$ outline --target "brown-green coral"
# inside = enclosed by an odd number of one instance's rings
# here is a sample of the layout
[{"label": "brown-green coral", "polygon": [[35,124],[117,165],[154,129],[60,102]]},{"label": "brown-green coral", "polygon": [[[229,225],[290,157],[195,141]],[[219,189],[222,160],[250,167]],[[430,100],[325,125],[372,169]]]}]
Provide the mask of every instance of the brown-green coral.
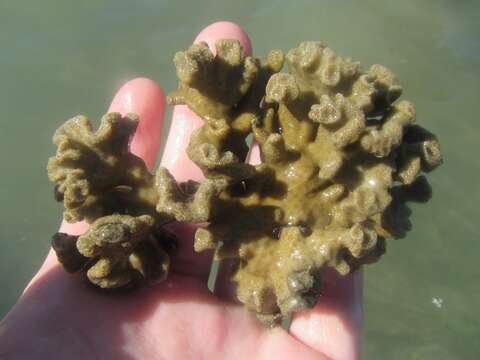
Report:
[{"label": "brown-green coral", "polygon": [[56,183],[56,197],[63,202],[65,210],[64,215],[65,221],[74,222],[86,219],[89,223],[102,216],[115,213],[144,214],[155,214],[156,193],[154,191],[154,178],[148,171],[143,161],[129,152],[129,141],[137,126],[138,120],[136,115],[132,114],[123,117],[118,113],[108,113],[102,119],[99,129],[94,132],[89,119],[84,116],[76,116],[65,123],[54,133],[53,142],[58,146],[56,155],[50,158],[47,167],[50,180]]},{"label": "brown-green coral", "polygon": [[[142,160],[129,153],[128,144],[137,122],[134,115],[107,114],[96,133],[85,117],[75,117],[57,130],[53,140],[58,146],[57,155],[49,160],[49,178],[56,183],[56,198],[64,201],[66,221],[86,220],[91,223],[90,231],[79,237],[56,233],[52,244],[60,260],[68,271],[84,270],[91,282],[103,287],[120,287],[140,278],[163,278],[168,268],[167,248],[171,238],[161,230],[161,225],[174,220],[209,224],[196,230],[194,247],[196,251],[216,248],[216,257],[234,259],[236,264],[232,277],[237,286],[237,297],[261,320],[271,325],[292,312],[314,306],[321,292],[321,272],[327,265],[345,275],[362,265],[376,260],[385,251],[385,238],[403,236],[410,226],[405,201],[427,201],[430,187],[420,172],[429,172],[442,162],[439,144],[434,135],[416,124],[415,108],[409,101],[397,101],[402,91],[393,73],[382,65],[374,65],[364,72],[358,63],[338,55],[320,42],[304,42],[284,55],[280,50],[272,50],[264,60],[246,56],[238,40],[219,40],[214,54],[205,43],[194,44],[186,51],[177,53],[174,60],[180,82],[178,88],[167,97],[170,104],[186,104],[205,121],[192,135],[186,152],[207,178],[199,184],[192,181],[178,185],[167,169],[159,168],[155,176],[149,173]],[[259,143],[262,163],[255,166],[245,163],[248,151],[247,138],[250,134]],[[285,61],[289,72],[281,72]]]},{"label": "brown-green coral", "polygon": [[[239,299],[262,320],[272,323],[293,311],[313,306],[320,293],[320,270],[325,266],[333,267],[342,274],[347,274],[362,264],[375,260],[384,252],[384,237],[400,235],[400,231],[391,221],[399,191],[394,189],[412,185],[421,171],[429,171],[442,162],[436,138],[416,124],[414,105],[407,101],[394,102],[402,93],[394,74],[381,65],[374,65],[365,72],[349,58],[342,58],[320,42],[306,42],[289,51],[286,57],[289,73],[279,73],[283,57],[279,51],[274,52],[276,61],[267,76],[257,78],[256,62],[242,55],[238,42],[224,40],[217,44],[218,55],[214,57],[204,44],[196,45],[186,52],[176,56],[175,61],[180,80],[179,90],[172,95],[173,103],[185,103],[205,120],[205,124],[191,139],[189,155],[202,169],[207,179],[222,179],[227,183],[219,187],[218,200],[208,199],[211,206],[207,227],[198,229],[195,238],[195,249],[199,251],[216,247],[219,258],[231,257],[238,260],[233,276]],[[254,167],[239,164],[245,160],[246,151],[240,145],[250,131],[261,148],[262,164]],[[221,48],[233,49],[235,61],[225,61]],[[251,99],[248,93],[255,93],[258,106],[253,112],[247,105]],[[234,127],[237,118],[249,120],[250,128],[245,121],[240,132]],[[226,163],[249,170],[239,171],[224,171]],[[224,87],[227,81],[232,88],[226,92]],[[228,71],[223,67],[225,63],[231,64]],[[238,136],[228,137],[236,131]],[[190,56],[194,61],[184,60]]]},{"label": "brown-green coral", "polygon": [[145,279],[164,280],[168,271],[170,260],[165,248],[169,248],[172,236],[155,226],[155,219],[148,215],[134,217],[127,215],[112,215],[99,218],[90,227],[86,233],[80,236],[75,236],[59,233],[54,236],[53,246],[60,261],[68,271],[75,272],[84,268],[89,281],[103,288],[115,288],[122,287],[136,280]]},{"label": "brown-green coral", "polygon": [[94,131],[88,119],[82,115],[69,120],[56,131],[53,140],[58,147],[57,154],[49,159],[47,170],[50,179],[56,183],[55,197],[65,205],[64,217],[66,221],[73,222],[85,219],[91,226],[87,233],[79,237],[56,232],[52,240],[52,245],[65,269],[70,272],[85,271],[89,280],[102,288],[115,288],[127,285],[138,279],[163,279],[168,269],[169,258],[164,248],[168,249],[173,237],[162,230],[161,225],[173,220],[173,216],[155,211],[159,196],[154,176],[148,171],[142,159],[130,153],[129,142],[138,122],[136,115],[130,114],[124,117],[117,113],[108,113],[102,119],[99,129]]}]

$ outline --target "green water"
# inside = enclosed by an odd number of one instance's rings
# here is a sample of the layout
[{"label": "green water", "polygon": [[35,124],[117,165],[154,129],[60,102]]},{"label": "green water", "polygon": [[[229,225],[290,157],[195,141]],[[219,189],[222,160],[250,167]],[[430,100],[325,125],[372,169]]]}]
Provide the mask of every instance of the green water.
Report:
[{"label": "green water", "polygon": [[52,185],[46,180],[45,161],[55,150],[51,142],[53,131],[62,122],[78,112],[97,118],[105,112],[114,91],[127,79],[142,75],[155,79],[168,91],[176,86],[172,57],[176,50],[185,48],[201,28],[216,20],[231,20],[242,24],[251,36],[255,53],[261,56],[274,46],[287,50],[303,39],[322,40],[342,54],[352,56],[364,64],[381,63],[394,70],[405,89],[404,97],[416,102],[419,122],[439,135],[445,156],[445,165],[430,176],[435,195],[428,205],[412,206],[414,227],[405,239],[390,242],[383,261],[366,269],[364,359],[476,359],[480,351],[479,280],[480,228],[478,224],[480,199],[478,187],[480,131],[477,115],[480,78],[480,3],[473,1],[391,1],[335,1],[295,0],[173,2],[159,1],[18,1],[0,0],[0,243],[0,316],[6,313],[42,261],[49,247],[49,239],[59,223],[61,208],[52,200]]}]

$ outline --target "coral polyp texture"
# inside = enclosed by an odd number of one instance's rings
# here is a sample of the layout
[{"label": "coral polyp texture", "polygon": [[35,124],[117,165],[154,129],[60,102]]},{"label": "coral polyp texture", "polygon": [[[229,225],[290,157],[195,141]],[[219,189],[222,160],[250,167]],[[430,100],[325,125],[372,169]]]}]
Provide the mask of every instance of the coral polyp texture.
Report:
[{"label": "coral polyp texture", "polygon": [[[254,61],[244,55],[238,42],[225,40],[217,43],[217,56],[212,55],[205,44],[196,45],[174,57],[180,81],[179,89],[170,95],[171,104],[185,103],[206,122],[193,136],[189,146],[189,156],[203,170],[207,181],[223,179],[224,183],[208,219],[208,226],[199,228],[195,236],[196,251],[216,248],[219,259],[231,258],[236,259],[232,279],[237,285],[237,297],[264,322],[273,324],[292,312],[313,306],[321,293],[321,270],[328,265],[344,276],[363,264],[377,260],[385,248],[385,238],[402,235],[408,222],[405,218],[403,200],[399,195],[414,185],[421,171],[429,171],[441,163],[439,145],[434,136],[415,124],[415,108],[409,101],[397,101],[402,90],[392,72],[381,65],[373,65],[366,71],[361,70],[359,63],[339,56],[331,49],[318,42],[304,42],[284,56],[280,50],[272,51],[265,61]],[[245,139],[250,132],[260,147],[261,164],[254,166],[244,164],[246,156]],[[288,67],[288,73],[280,72],[285,59]]]},{"label": "coral polyp texture", "polygon": [[[167,169],[160,167],[154,177],[141,160],[129,152],[128,143],[137,123],[135,115],[107,114],[95,133],[85,117],[76,117],[62,126],[53,137],[59,151],[48,163],[49,176],[56,184],[56,198],[64,201],[66,221],[86,220],[91,223],[90,231],[79,237],[58,233],[52,242],[60,260],[68,271],[84,270],[91,282],[103,287],[122,287],[138,278],[164,278],[168,270],[168,251],[173,237],[162,230],[162,225],[175,220],[204,224],[195,231],[195,251],[214,250],[218,260],[230,259],[235,263],[231,280],[237,284],[237,298],[265,324],[274,325],[293,312],[314,306],[321,294],[321,279],[324,268],[332,267],[345,276],[364,264],[376,261],[385,252],[385,239],[404,236],[410,225],[407,201],[425,202],[430,196],[430,188],[424,175],[442,163],[437,137],[416,123],[415,109],[411,101],[399,100],[402,90],[392,71],[378,64],[363,71],[358,62],[340,56],[320,42],[304,42],[284,55],[281,50],[273,50],[263,59],[248,57],[237,40],[219,40],[212,51],[206,43],[195,44],[174,57],[180,86],[167,97],[170,105],[185,104],[203,120],[204,124],[192,134],[186,153],[205,175],[203,182],[177,183]],[[255,166],[247,163],[250,137],[259,146],[261,162]],[[282,73],[285,62],[288,70]]]},{"label": "coral polyp texture", "polygon": [[58,234],[54,237],[53,246],[62,264],[69,270],[73,272],[85,268],[87,277],[92,283],[104,288],[116,288],[124,286],[142,278],[162,280],[167,274],[169,266],[169,257],[164,247],[170,245],[165,241],[170,239],[167,234],[155,228],[155,219],[148,215],[134,217],[127,215],[112,215],[102,217],[92,223],[89,229],[85,234],[77,236]]},{"label": "coral polyp texture", "polygon": [[137,126],[138,120],[135,114],[129,114],[123,118],[119,113],[109,113],[102,118],[100,128],[94,132],[89,119],[83,116],[78,116],[69,120],[58,129],[54,135],[53,141],[58,147],[56,156],[50,158],[47,167],[50,180],[56,183],[56,197],[64,203],[64,217],[67,222],[74,222],[84,220],[90,222],[104,215],[117,212],[124,213],[139,214],[146,213],[155,214],[156,193],[152,192],[154,188],[154,178],[148,171],[143,161],[129,152],[128,148],[130,139]]}]

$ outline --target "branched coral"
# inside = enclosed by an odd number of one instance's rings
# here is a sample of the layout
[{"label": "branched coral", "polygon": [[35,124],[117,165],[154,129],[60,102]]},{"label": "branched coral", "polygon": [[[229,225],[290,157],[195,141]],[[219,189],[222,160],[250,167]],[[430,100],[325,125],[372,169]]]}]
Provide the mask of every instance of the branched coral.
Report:
[{"label": "branched coral", "polygon": [[162,249],[159,237],[155,236],[153,228],[155,223],[154,219],[147,215],[136,217],[125,215],[114,215],[101,218],[92,224],[86,234],[80,236],[77,242],[77,248],[81,254],[90,259],[95,259],[87,271],[87,275],[91,282],[105,288],[120,287],[132,281],[137,274],[145,278],[161,279],[166,275],[169,265],[169,259],[167,253]]},{"label": "branched coral", "polygon": [[[392,72],[382,66],[374,65],[364,73],[357,62],[339,57],[334,51],[317,42],[305,42],[288,52],[286,59],[290,73],[279,73],[280,61],[261,84],[256,83],[256,62],[244,57],[236,44],[232,42],[228,47],[236,50],[235,63],[223,60],[222,47],[226,46],[224,40],[217,44],[217,56],[213,56],[204,45],[195,46],[175,59],[180,80],[180,89],[171,96],[177,100],[182,93],[182,101],[205,120],[205,125],[191,139],[189,154],[209,179],[224,179],[228,184],[208,200],[208,226],[197,230],[194,249],[200,251],[217,247],[217,257],[238,259],[233,275],[239,299],[263,321],[272,324],[293,311],[313,306],[320,294],[321,268],[331,266],[344,275],[363,264],[375,261],[384,251],[384,237],[400,236],[402,231],[391,223],[392,214],[403,206],[396,200],[400,197],[395,180],[411,187],[421,170],[429,171],[442,162],[437,140],[415,124],[414,106],[408,101],[395,102],[402,92]],[[238,166],[245,156],[245,150],[238,146],[251,131],[261,148],[262,164],[244,171],[225,171],[225,164]],[[225,135],[235,129],[235,121],[247,102],[249,88],[264,88],[256,91],[262,99],[256,111],[249,111],[251,127],[243,127],[235,141]],[[221,89],[229,77],[232,89],[227,92]],[[190,69],[197,75],[185,77],[183,68]],[[221,68],[222,63],[228,63],[236,70]],[[191,91],[190,86],[202,93],[203,97]],[[185,58],[194,58],[195,67]],[[196,55],[199,48],[203,49],[201,56]],[[221,97],[222,93],[228,94],[228,100]],[[201,86],[208,86],[208,91],[202,90]],[[199,161],[199,156],[210,159]]]},{"label": "branched coral", "polygon": [[205,222],[209,220],[220,192],[225,187],[225,183],[222,179],[214,180],[207,180],[199,185],[193,182],[187,187],[188,183],[179,186],[172,175],[164,168],[159,168],[156,177],[156,183],[159,193],[162,194],[159,198],[156,209],[161,214],[168,214],[178,221],[191,222]]},{"label": "branched coral", "polygon": [[[102,119],[99,129],[94,132],[88,119],[83,116],[78,116],[68,121],[57,130],[53,139],[58,148],[56,156],[50,158],[47,167],[49,178],[56,183],[55,194],[57,199],[63,202],[65,208],[64,217],[69,223],[85,219],[92,224],[87,233],[79,237],[58,233],[52,238],[52,245],[65,269],[71,272],[85,270],[90,281],[103,288],[114,288],[124,286],[139,278],[162,278],[168,269],[168,257],[162,247],[168,247],[164,240],[173,238],[160,229],[161,225],[174,219],[172,214],[161,213],[156,210],[159,194],[154,176],[148,171],[143,161],[129,152],[129,141],[137,125],[137,117],[132,114],[123,117],[117,113],[108,113]],[[172,197],[171,189],[159,189],[166,198]],[[159,172],[163,174],[167,171],[161,168]],[[208,184],[202,184],[200,188],[208,187]]]},{"label": "branched coral", "polygon": [[[58,146],[57,155],[48,162],[49,177],[57,184],[56,198],[64,202],[67,221],[86,219],[92,223],[90,230],[80,237],[57,233],[52,243],[60,260],[68,271],[85,270],[90,281],[102,287],[123,287],[138,278],[162,278],[168,269],[167,249],[171,238],[161,231],[161,225],[174,220],[209,224],[196,230],[194,247],[196,251],[216,248],[216,257],[236,260],[232,278],[237,284],[237,297],[266,324],[273,325],[292,312],[314,306],[321,293],[321,273],[329,265],[345,276],[363,264],[375,261],[385,252],[385,238],[403,236],[409,227],[407,200],[427,201],[430,187],[420,172],[428,172],[443,162],[436,137],[415,123],[415,109],[409,101],[397,101],[402,91],[392,71],[376,64],[363,72],[359,63],[339,56],[320,42],[304,42],[284,55],[280,50],[271,51],[263,61],[246,55],[238,40],[219,40],[213,53],[205,43],[194,44],[186,51],[177,53],[174,59],[180,86],[167,97],[170,104],[185,104],[205,121],[192,135],[186,152],[207,178],[200,184],[191,182],[178,184],[166,169],[160,168],[155,177],[148,172],[143,162],[128,151],[128,142],[137,124],[133,115],[106,114],[97,133],[93,131],[87,119],[79,116],[67,122],[55,134],[54,141]],[[255,166],[244,163],[249,149],[245,140],[251,133],[260,147],[262,163]],[[280,73],[285,59],[289,73]]]},{"label": "branched coral", "polygon": [[155,226],[155,219],[148,215],[134,217],[127,215],[111,215],[99,218],[92,224],[87,232],[79,237],[58,233],[54,237],[53,246],[60,261],[68,271],[75,272],[83,268],[88,278],[92,283],[104,288],[116,288],[124,286],[140,279],[152,279],[161,280],[166,276],[169,266],[169,257],[165,249],[169,248],[172,237],[168,234]]},{"label": "branched coral", "polygon": [[50,180],[56,183],[56,197],[62,200],[65,208],[64,217],[68,222],[75,222],[85,219],[90,222],[104,215],[111,214],[115,212],[135,214],[153,214],[157,197],[154,191],[154,178],[148,171],[143,161],[129,152],[129,141],[136,128],[138,120],[135,114],[129,114],[123,118],[119,113],[108,113],[102,119],[99,128],[95,133],[88,118],[81,116],[74,117],[62,125],[54,134],[53,141],[58,147],[57,154],[49,159],[47,169]]},{"label": "branched coral", "polygon": [[249,149],[245,141],[251,130],[251,123],[259,118],[259,105],[264,94],[264,88],[271,74],[279,71],[283,65],[283,54],[277,50],[272,51],[264,61],[246,56],[240,43],[235,40],[219,40],[216,44],[216,56],[211,52],[206,43],[193,44],[187,51],[176,53],[174,60],[180,82],[179,88],[168,96],[169,104],[185,104],[205,120],[205,124],[192,135],[187,151],[188,155],[202,170],[207,178],[212,177],[246,178],[251,176],[254,172],[252,167],[243,163]]}]

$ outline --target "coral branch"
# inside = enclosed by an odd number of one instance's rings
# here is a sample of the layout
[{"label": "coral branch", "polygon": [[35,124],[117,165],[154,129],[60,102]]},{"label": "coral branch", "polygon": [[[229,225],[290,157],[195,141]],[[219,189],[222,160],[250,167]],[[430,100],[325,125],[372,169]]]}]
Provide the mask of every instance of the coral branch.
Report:
[{"label": "coral branch", "polygon": [[138,119],[133,113],[123,117],[118,113],[109,113],[102,118],[100,128],[95,133],[87,117],[78,116],[68,121],[57,130],[53,138],[54,143],[58,146],[57,154],[49,159],[47,169],[50,180],[57,184],[56,191],[58,198],[63,200],[65,209],[64,216],[69,223],[84,220],[91,222],[101,216],[110,214],[114,212],[136,214],[155,214],[156,195],[153,184],[153,177],[148,171],[143,160],[130,153],[128,148],[130,139],[137,126]]},{"label": "coral branch", "polygon": [[[374,65],[364,72],[358,62],[340,56],[320,42],[304,42],[286,54],[288,73],[280,73],[285,59],[281,51],[273,50],[262,60],[247,56],[237,40],[219,40],[214,55],[205,42],[193,45],[187,50],[176,54],[174,60],[179,80],[178,89],[168,96],[169,104],[185,104],[205,121],[192,135],[186,152],[207,178],[202,183],[190,182],[178,184],[166,168],[160,168],[154,179],[140,159],[129,153],[127,144],[138,123],[134,115],[107,114],[95,133],[86,117],[73,118],[57,130],[53,140],[58,146],[57,155],[48,161],[49,178],[56,183],[55,197],[65,203],[65,219],[72,221],[86,219],[93,224],[87,233],[79,238],[57,233],[52,244],[67,271],[85,271],[91,282],[109,288],[128,285],[139,279],[164,278],[169,262],[166,252],[171,242],[159,226],[171,221],[204,223],[196,230],[194,246],[196,252],[215,248],[218,259],[231,258],[236,263],[231,280],[237,283],[237,296],[264,324],[272,326],[293,312],[314,306],[321,292],[321,275],[324,267],[331,267],[343,275],[377,259],[385,252],[385,238],[403,236],[409,228],[407,200],[428,201],[430,188],[421,173],[430,171],[442,163],[439,144],[434,135],[416,124],[415,108],[409,101],[397,101],[403,91],[393,73],[382,65]],[[247,138],[251,134],[260,147],[261,164],[254,166],[245,163],[248,151]]]},{"label": "coral branch", "polygon": [[136,217],[125,215],[112,215],[103,217],[94,222],[86,233],[78,237],[59,233],[55,235],[52,242],[61,263],[72,273],[83,269],[91,282],[102,288],[119,288],[142,279],[161,280],[166,276],[169,266],[169,256],[164,249],[171,240],[171,236],[156,228],[154,218],[147,215]]}]

